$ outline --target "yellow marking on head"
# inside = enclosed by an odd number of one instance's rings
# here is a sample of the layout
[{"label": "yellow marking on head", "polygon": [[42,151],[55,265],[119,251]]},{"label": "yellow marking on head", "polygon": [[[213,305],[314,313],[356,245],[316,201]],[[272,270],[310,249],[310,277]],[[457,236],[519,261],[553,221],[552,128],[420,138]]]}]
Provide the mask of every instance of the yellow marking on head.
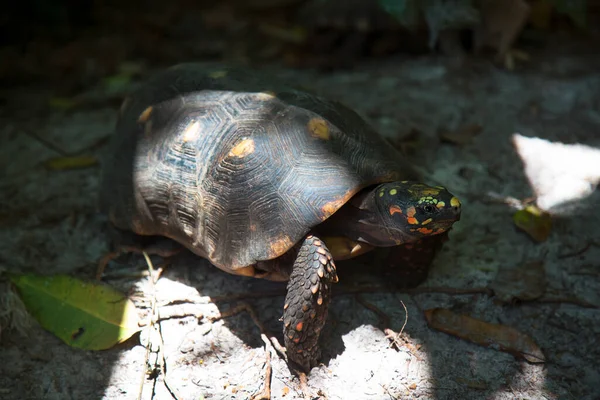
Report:
[{"label": "yellow marking on head", "polygon": [[253,139],[249,138],[243,139],[230,150],[229,155],[230,156],[241,158],[246,156],[254,152],[255,148],[255,144]]},{"label": "yellow marking on head", "polygon": [[445,190],[445,187],[441,186],[436,186],[434,187],[441,190]]},{"label": "yellow marking on head", "polygon": [[433,204],[437,204],[438,202],[438,200],[434,198],[433,197],[432,202]]},{"label": "yellow marking on head", "polygon": [[324,140],[328,140],[330,136],[329,128],[327,123],[324,119],[318,118],[312,118],[308,124],[308,129],[311,135],[312,136]]},{"label": "yellow marking on head", "polygon": [[406,213],[408,217],[414,217],[414,216],[416,213],[416,208],[413,206],[412,206],[408,208]]},{"label": "yellow marking on head", "polygon": [[275,98],[276,98],[276,93],[272,91],[263,91],[265,92],[260,92],[256,94],[257,99],[266,101],[267,100],[271,100]]},{"label": "yellow marking on head", "polygon": [[450,205],[453,207],[460,207],[461,205],[461,204],[458,198],[454,197],[452,197],[450,201]]},{"label": "yellow marking on head", "polygon": [[390,206],[389,211],[390,215],[395,215],[393,214],[398,213],[402,214],[403,212],[401,208],[395,205],[391,205],[393,206]]},{"label": "yellow marking on head", "polygon": [[444,206],[445,208],[445,202],[441,201],[437,203],[436,207],[439,209],[443,208]]},{"label": "yellow marking on head", "polygon": [[151,115],[153,110],[153,106],[149,106],[139,115],[138,119],[138,123],[143,123],[147,122]]},{"label": "yellow marking on head", "polygon": [[219,71],[214,71],[208,74],[209,77],[215,79],[219,79],[227,76],[228,72],[229,71],[223,70],[217,70]]},{"label": "yellow marking on head", "polygon": [[401,181],[402,184],[404,184],[408,183],[408,181]]},{"label": "yellow marking on head", "polygon": [[440,190],[436,188],[430,187],[431,188],[426,188],[421,191],[422,195],[431,195],[435,196],[439,194],[440,192]]},{"label": "yellow marking on head", "polygon": [[432,218],[430,218],[426,220],[421,223],[421,225],[425,225],[431,222],[432,222]]},{"label": "yellow marking on head", "polygon": [[397,194],[397,190],[395,189],[391,189],[389,193],[391,196],[392,194],[392,196]]},{"label": "yellow marking on head", "polygon": [[193,121],[186,127],[183,133],[183,141],[186,142],[192,141],[197,139],[199,135],[200,131],[200,122],[198,121]]},{"label": "yellow marking on head", "polygon": [[419,224],[419,222],[416,218],[412,217],[408,217],[407,220],[408,223],[412,225],[414,225]]},{"label": "yellow marking on head", "polygon": [[380,191],[379,193],[379,197],[383,197],[385,193],[383,192],[385,191]]},{"label": "yellow marking on head", "polygon": [[430,234],[434,231],[433,230],[426,228],[422,227],[424,228],[418,228],[417,231],[424,234]]}]

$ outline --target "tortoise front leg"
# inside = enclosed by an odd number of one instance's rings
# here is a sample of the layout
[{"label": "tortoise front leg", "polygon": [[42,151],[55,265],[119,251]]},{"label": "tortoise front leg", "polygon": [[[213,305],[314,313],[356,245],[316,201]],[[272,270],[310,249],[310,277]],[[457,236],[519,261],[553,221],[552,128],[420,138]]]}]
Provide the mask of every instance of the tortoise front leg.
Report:
[{"label": "tortoise front leg", "polygon": [[284,337],[288,358],[307,372],[316,365],[320,354],[318,343],[320,333],[326,321],[331,290],[331,284],[338,281],[334,261],[324,242],[314,235],[308,235],[301,244],[288,282],[283,315],[284,327]]}]

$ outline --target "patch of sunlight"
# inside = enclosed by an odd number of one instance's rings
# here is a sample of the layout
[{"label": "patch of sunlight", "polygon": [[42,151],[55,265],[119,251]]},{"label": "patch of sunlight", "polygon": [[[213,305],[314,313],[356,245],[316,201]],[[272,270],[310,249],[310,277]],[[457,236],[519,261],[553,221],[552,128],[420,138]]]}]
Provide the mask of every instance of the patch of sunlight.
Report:
[{"label": "patch of sunlight", "polygon": [[524,172],[530,184],[536,195],[538,207],[547,211],[555,211],[560,207],[585,198],[591,195],[596,189],[600,181],[600,149],[581,144],[566,144],[558,142],[553,142],[535,137],[527,137],[515,132],[512,137],[512,142],[524,165]]}]

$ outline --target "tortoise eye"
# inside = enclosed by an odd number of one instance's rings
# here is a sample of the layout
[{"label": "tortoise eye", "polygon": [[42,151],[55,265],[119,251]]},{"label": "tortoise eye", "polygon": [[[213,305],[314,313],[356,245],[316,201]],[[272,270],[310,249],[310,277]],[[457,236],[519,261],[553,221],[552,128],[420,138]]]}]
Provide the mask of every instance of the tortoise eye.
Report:
[{"label": "tortoise eye", "polygon": [[423,209],[425,212],[430,214],[435,212],[436,210],[434,206],[428,204],[428,205],[423,206]]}]

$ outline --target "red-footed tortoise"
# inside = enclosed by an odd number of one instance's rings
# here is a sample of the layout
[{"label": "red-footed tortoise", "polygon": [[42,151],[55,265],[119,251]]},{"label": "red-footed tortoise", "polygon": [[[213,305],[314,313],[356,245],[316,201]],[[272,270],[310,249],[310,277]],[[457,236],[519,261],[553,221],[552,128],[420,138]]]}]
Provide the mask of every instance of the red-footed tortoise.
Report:
[{"label": "red-footed tortoise", "polygon": [[124,102],[104,170],[101,206],[116,227],[140,235],[169,237],[228,273],[288,282],[283,315],[285,344],[289,359],[308,372],[319,358],[318,338],[326,319],[332,283],[338,281],[334,261],[351,258],[378,247],[393,247],[406,263],[407,270],[423,271],[431,260],[434,246],[460,217],[460,201],[441,186],[431,187],[412,179],[418,179],[408,163],[357,114],[339,103],[282,86],[273,86],[253,73],[231,68],[209,68],[196,64],[182,64],[160,73],[141,86]]}]

